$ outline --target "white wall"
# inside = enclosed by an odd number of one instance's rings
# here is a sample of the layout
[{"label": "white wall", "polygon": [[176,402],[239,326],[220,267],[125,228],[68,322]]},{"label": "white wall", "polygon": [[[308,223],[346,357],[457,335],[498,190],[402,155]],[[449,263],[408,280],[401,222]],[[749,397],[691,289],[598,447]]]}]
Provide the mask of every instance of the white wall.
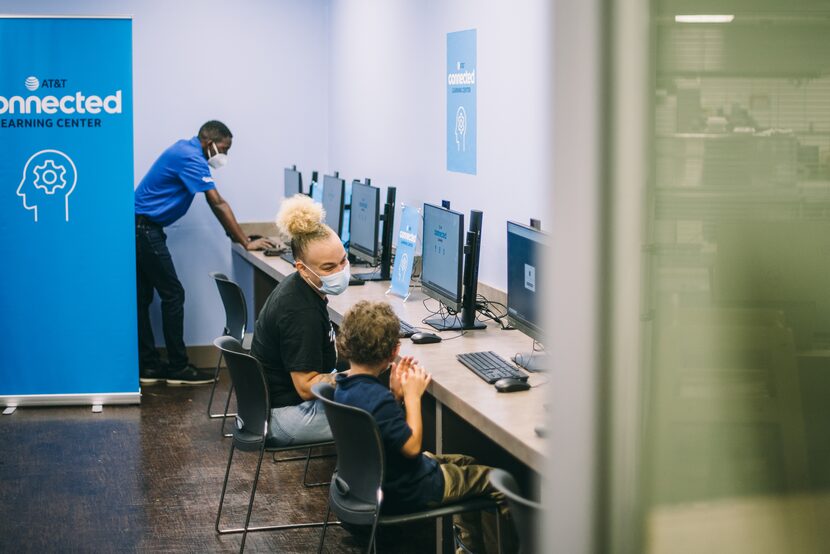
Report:
[{"label": "white wall", "polygon": [[[274,216],[282,190],[282,167],[296,162],[308,186],[308,170],[338,171],[347,179],[370,177],[378,186],[397,185],[399,200],[415,206],[448,198],[459,211],[479,209],[485,212],[480,280],[505,289],[505,221],[541,218],[545,229],[553,229],[552,214],[546,201],[552,183],[550,118],[552,38],[549,1],[543,0],[480,3],[473,0],[384,0],[249,0],[245,2],[133,0],[79,0],[70,4],[58,1],[5,0],[0,12],[39,14],[126,14],[134,16],[135,169],[136,185],[161,151],[177,139],[191,137],[206,119],[223,119],[235,135],[228,166],[215,173],[218,187],[241,221],[268,220]],[[208,271],[232,272],[228,240],[202,198],[196,198],[188,214],[168,230],[170,248],[186,292],[185,337],[187,345],[209,344],[223,326],[222,307]],[[445,119],[446,32],[477,28],[478,138],[477,176],[446,172]],[[162,344],[157,307],[154,312],[157,343]]]},{"label": "white wall", "polygon": [[[553,227],[547,199],[551,181],[552,132],[550,128],[552,35],[549,1],[525,0],[518,2],[476,2],[472,0],[384,0],[336,0],[331,3],[331,73],[329,166],[347,179],[370,177],[377,186],[397,185],[399,201],[415,205],[449,198],[455,209],[468,213],[471,208],[484,211],[483,250],[479,279],[501,289],[506,288],[506,219],[526,222],[530,217],[541,218],[545,229]],[[477,30],[478,140],[477,176],[447,172],[445,135],[446,103],[446,33],[473,28]]]},{"label": "white wall", "polygon": [[[228,166],[215,173],[218,190],[229,202],[240,221],[271,220],[282,194],[282,168],[295,162],[302,169],[327,165],[328,1],[248,0],[244,2],[133,0],[77,0],[73,2],[20,0],[4,0],[0,7],[2,13],[57,15],[133,15],[133,31],[135,158],[135,182],[136,186],[159,154],[177,139],[194,136],[203,122],[216,118],[226,123],[235,135]],[[220,299],[208,271],[232,272],[228,238],[200,195],[186,216],[167,230],[170,250],[187,294],[185,309],[185,338],[187,345],[210,344],[225,325]],[[157,305],[154,314],[157,344],[163,345]]]}]

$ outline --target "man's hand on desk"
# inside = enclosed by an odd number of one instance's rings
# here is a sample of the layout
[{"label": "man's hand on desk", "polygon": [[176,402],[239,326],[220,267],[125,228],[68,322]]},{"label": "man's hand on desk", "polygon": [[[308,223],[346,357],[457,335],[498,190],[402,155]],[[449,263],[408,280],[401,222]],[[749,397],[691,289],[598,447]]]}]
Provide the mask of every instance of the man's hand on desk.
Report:
[{"label": "man's hand on desk", "polygon": [[250,251],[255,250],[262,250],[268,248],[276,248],[276,243],[270,239],[266,237],[260,237],[253,235],[249,237],[249,242],[245,246],[246,250]]}]

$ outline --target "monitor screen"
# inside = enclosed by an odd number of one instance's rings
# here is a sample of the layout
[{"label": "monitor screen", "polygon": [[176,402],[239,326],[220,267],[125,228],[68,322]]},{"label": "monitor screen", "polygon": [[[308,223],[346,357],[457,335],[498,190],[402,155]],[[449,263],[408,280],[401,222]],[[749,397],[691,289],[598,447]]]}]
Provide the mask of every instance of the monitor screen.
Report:
[{"label": "monitor screen", "polygon": [[376,261],[378,254],[378,230],[380,189],[355,181],[352,184],[350,232],[350,252],[363,259],[372,263]]},{"label": "monitor screen", "polygon": [[314,181],[310,182],[310,196],[314,202],[322,204],[323,195],[322,194],[322,185]]},{"label": "monitor screen", "polygon": [[342,243],[347,246],[350,240],[351,201],[352,193],[352,184],[344,179],[344,207],[341,225],[341,231],[340,235]]},{"label": "monitor screen", "polygon": [[542,267],[542,260],[547,247],[546,235],[540,231],[523,225],[507,221],[507,305],[508,317],[513,325],[537,340],[542,340],[542,334],[540,318],[541,312],[541,292],[544,281],[544,271]]},{"label": "monitor screen", "polygon": [[284,171],[284,195],[287,199],[302,192],[301,176],[299,171],[287,167]]},{"label": "monitor screen", "polygon": [[339,235],[341,235],[342,229],[342,220],[344,204],[344,193],[345,185],[343,180],[333,176],[325,175],[323,180],[322,203],[325,213],[325,223]]},{"label": "monitor screen", "polygon": [[422,268],[422,287],[426,293],[451,307],[458,309],[462,295],[462,259],[464,219],[463,214],[424,203],[424,214]]}]

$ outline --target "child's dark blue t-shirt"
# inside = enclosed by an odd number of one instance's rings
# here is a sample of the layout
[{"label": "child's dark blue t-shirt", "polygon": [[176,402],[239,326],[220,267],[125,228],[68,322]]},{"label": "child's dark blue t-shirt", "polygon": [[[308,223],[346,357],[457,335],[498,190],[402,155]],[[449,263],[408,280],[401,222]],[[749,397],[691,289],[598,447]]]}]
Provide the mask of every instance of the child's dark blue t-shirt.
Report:
[{"label": "child's dark blue t-shirt", "polygon": [[337,384],[334,396],[336,402],[363,409],[372,415],[379,428],[385,451],[385,474],[383,486],[384,498],[382,510],[389,513],[415,511],[440,503],[443,497],[444,479],[437,462],[422,453],[413,459],[402,455],[401,449],[413,433],[406,422],[404,412],[394,398],[390,390],[382,385],[377,378],[363,374],[351,376],[341,374],[336,377]]}]

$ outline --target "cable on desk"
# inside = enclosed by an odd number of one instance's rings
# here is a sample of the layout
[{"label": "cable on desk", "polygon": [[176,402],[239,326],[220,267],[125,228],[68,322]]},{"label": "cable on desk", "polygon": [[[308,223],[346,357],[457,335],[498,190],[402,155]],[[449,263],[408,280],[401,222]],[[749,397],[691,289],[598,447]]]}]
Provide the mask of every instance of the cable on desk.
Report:
[{"label": "cable on desk", "polygon": [[[499,302],[489,300],[479,293],[476,299],[476,310],[481,313],[484,317],[480,317],[477,313],[476,318],[480,322],[492,321],[498,324],[502,330],[511,330],[515,329],[502,320],[507,316],[507,309],[505,305]],[[496,311],[497,308],[501,308],[500,310]]]},{"label": "cable on desk", "polygon": [[450,318],[454,318],[456,324],[461,325],[457,311],[438,302],[438,309],[434,310],[427,305],[429,298],[426,298],[421,302],[429,314],[420,321],[426,324],[430,316],[438,316],[443,322],[447,322]]}]

